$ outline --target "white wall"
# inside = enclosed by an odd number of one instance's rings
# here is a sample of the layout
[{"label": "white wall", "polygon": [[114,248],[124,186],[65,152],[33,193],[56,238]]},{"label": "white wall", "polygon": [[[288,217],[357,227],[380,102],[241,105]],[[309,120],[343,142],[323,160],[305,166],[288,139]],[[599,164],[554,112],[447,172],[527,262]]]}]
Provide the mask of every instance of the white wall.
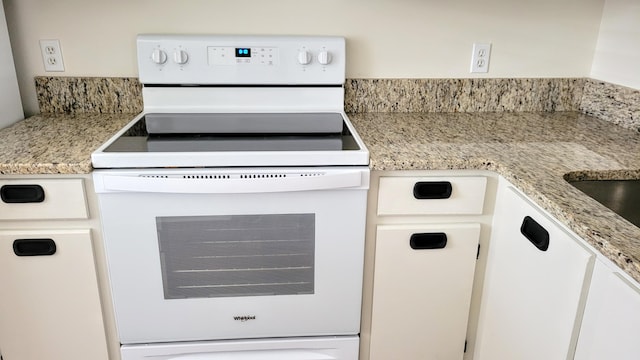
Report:
[{"label": "white wall", "polygon": [[640,0],[606,0],[592,68],[590,77],[640,90]]},{"label": "white wall", "polygon": [[0,1],[0,129],[10,125],[24,118],[20,95],[18,89],[18,85],[10,43],[8,32],[1,0]]},{"label": "white wall", "polygon": [[[351,78],[460,78],[478,76],[469,73],[472,42],[489,42],[493,43],[490,70],[487,77],[582,77],[589,76],[604,0],[322,0],[181,0],[4,0],[24,103],[28,114],[37,112],[33,77],[38,75],[67,76],[136,76],[134,36],[139,33],[262,33],[343,35],[347,38],[348,53],[347,76]],[[65,67],[65,73],[44,73],[38,39],[60,39]]]}]

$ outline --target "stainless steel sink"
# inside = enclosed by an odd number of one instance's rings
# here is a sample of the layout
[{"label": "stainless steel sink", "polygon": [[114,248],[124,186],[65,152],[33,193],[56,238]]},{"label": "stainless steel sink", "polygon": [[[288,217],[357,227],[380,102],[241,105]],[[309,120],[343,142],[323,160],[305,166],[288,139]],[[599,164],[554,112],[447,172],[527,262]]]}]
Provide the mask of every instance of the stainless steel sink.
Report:
[{"label": "stainless steel sink", "polygon": [[586,194],[621,216],[640,228],[640,179],[637,180],[583,180],[569,181],[569,183]]}]

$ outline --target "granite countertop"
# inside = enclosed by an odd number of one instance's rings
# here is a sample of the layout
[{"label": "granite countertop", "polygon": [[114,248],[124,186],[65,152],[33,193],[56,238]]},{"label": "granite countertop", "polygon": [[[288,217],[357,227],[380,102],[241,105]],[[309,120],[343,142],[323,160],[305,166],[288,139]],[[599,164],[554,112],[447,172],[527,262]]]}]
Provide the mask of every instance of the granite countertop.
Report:
[{"label": "granite countertop", "polygon": [[564,179],[640,179],[640,133],[576,112],[533,113],[519,112],[513,113],[368,113],[350,114],[350,118],[370,150],[372,170],[471,169],[492,170],[503,176],[551,214],[640,282],[640,229],[573,187]]},{"label": "granite countertop", "polygon": [[[476,113],[356,113],[348,115],[371,152],[371,169],[376,170],[413,170],[468,169],[490,170],[502,175],[541,206],[640,282],[640,229],[620,217],[567,183],[564,178],[615,179],[640,178],[640,133],[576,112],[480,112]],[[15,175],[50,174],[86,174],[92,172],[90,154],[132,119],[136,114],[123,113],[107,114],[84,113],[75,115],[43,114],[31,117],[10,127],[0,130],[0,174]]]},{"label": "granite countertop", "polygon": [[0,131],[0,174],[11,175],[40,174],[86,174],[92,172],[90,154],[125,125],[137,114],[117,113],[102,114],[88,113],[74,115],[54,114],[43,114],[30,117]]}]

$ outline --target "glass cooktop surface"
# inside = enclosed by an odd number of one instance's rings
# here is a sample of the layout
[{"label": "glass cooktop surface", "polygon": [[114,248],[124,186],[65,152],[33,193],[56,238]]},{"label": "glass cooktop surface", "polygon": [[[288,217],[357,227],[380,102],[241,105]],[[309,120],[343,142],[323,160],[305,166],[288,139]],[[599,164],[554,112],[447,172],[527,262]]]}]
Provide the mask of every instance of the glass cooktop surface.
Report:
[{"label": "glass cooktop surface", "polygon": [[[102,151],[106,153],[145,153],[168,152],[174,153],[187,152],[215,152],[276,151],[280,152],[293,151],[327,151],[360,150],[360,147],[339,114],[335,114],[340,116],[341,131],[335,132],[335,124],[331,133],[316,129],[311,133],[301,132],[254,132],[246,131],[240,134],[229,130],[227,125],[224,133],[168,133],[152,134],[148,133],[147,115],[143,116],[124,133]],[[296,114],[304,118],[308,114]]]}]

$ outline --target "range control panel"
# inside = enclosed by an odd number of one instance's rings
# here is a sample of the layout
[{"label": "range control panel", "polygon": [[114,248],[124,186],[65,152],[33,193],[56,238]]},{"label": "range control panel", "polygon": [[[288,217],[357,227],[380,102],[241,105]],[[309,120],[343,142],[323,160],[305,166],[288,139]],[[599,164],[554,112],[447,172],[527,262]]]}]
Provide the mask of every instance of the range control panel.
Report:
[{"label": "range control panel", "polygon": [[230,85],[342,85],[345,80],[345,41],[344,37],[322,36],[264,36],[202,35],[138,35],[137,43],[139,79],[144,84]]},{"label": "range control panel", "polygon": [[268,47],[256,47],[252,48],[240,47],[219,47],[213,46],[208,48],[208,56],[210,64],[215,65],[237,65],[241,66],[252,65],[260,65],[277,66],[279,62],[278,59],[278,48]]}]

